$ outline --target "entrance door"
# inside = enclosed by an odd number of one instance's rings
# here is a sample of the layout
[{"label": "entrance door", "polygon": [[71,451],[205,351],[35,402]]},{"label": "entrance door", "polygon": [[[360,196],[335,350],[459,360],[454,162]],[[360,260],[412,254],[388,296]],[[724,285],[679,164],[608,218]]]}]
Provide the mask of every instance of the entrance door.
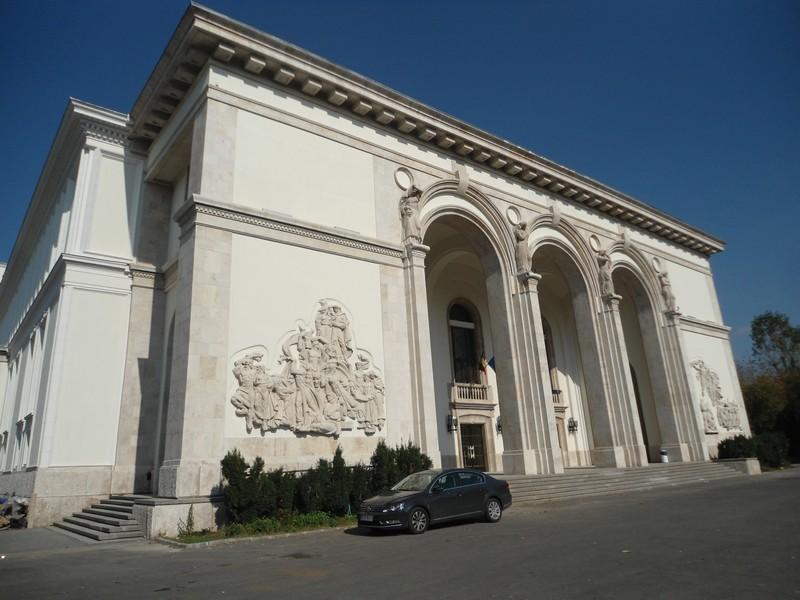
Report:
[{"label": "entrance door", "polygon": [[462,454],[464,467],[478,469],[476,470],[486,471],[486,462],[484,436],[484,424],[461,424],[460,428],[462,447]]}]

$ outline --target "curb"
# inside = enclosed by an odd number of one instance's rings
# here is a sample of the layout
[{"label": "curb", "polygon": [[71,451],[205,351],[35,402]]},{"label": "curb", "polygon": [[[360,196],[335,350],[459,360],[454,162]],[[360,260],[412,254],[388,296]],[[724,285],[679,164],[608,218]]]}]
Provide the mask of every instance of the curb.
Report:
[{"label": "curb", "polygon": [[354,524],[327,528],[312,529],[303,531],[241,537],[224,538],[216,540],[211,540],[203,542],[187,543],[180,542],[169,538],[159,537],[153,538],[153,541],[177,549],[185,550],[188,549],[196,549],[254,541],[278,539],[302,535],[306,535],[334,531],[341,531],[358,526]]}]

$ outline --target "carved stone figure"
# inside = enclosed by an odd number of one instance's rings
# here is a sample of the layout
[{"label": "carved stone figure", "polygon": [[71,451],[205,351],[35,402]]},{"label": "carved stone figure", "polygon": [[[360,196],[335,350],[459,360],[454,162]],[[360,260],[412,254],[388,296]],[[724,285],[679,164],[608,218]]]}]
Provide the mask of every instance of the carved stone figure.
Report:
[{"label": "carved stone figure", "polygon": [[602,296],[611,296],[615,294],[612,275],[612,265],[611,260],[606,250],[600,250],[597,254],[597,258],[599,269],[599,278],[601,293]]},{"label": "carved stone figure", "polygon": [[349,318],[340,305],[321,300],[314,321],[314,328],[299,325],[297,331],[289,335],[282,345],[282,353],[277,364],[282,366],[279,374],[271,375],[262,363],[263,353],[250,353],[235,361],[232,369],[239,385],[230,399],[238,416],[244,418],[248,433],[260,428],[262,434],[282,428],[301,434],[313,433],[336,436],[344,429],[362,428],[369,435],[385,427],[385,394],[383,380],[364,352],[353,362],[354,346]]},{"label": "carved stone figure", "polygon": [[690,363],[696,374],[701,390],[700,406],[703,416],[706,433],[718,433],[718,424],[728,430],[740,430],[741,426],[738,408],[735,404],[727,402],[723,396],[718,376],[716,372],[705,364],[703,360],[699,359]]},{"label": "carved stone figure", "polygon": [[417,243],[421,243],[421,226],[419,218],[419,204],[421,193],[420,189],[413,185],[404,193],[400,203],[400,210],[404,244]]},{"label": "carved stone figure", "polygon": [[526,273],[532,270],[528,253],[528,239],[530,234],[530,230],[527,222],[521,221],[514,225],[514,236],[516,241],[515,250],[515,260],[517,273]]},{"label": "carved stone figure", "polygon": [[677,312],[676,299],[672,289],[668,274],[663,272],[658,275],[662,295],[667,311],[673,313]]}]

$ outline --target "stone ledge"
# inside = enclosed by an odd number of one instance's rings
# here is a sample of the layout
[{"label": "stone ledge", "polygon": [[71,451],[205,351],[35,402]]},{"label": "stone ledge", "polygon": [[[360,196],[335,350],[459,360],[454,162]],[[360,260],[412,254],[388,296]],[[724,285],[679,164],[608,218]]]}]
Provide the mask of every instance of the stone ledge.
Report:
[{"label": "stone ledge", "polygon": [[762,473],[759,461],[757,458],[743,458],[741,459],[718,459],[718,463],[736,470],[748,475],[758,475]]}]

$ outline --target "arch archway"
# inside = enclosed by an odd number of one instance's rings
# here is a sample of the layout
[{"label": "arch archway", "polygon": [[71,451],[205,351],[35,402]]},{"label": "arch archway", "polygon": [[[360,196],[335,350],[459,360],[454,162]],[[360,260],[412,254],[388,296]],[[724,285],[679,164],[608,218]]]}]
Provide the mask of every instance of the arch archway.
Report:
[{"label": "arch archway", "polygon": [[533,269],[541,276],[538,292],[546,343],[551,347],[547,349],[553,403],[563,462],[566,467],[586,466],[594,463],[594,447],[606,445],[607,440],[601,436],[598,440],[595,433],[594,420],[604,421],[600,415],[606,411],[605,402],[593,314],[594,310],[590,285],[579,267],[579,261],[560,236],[537,239],[532,258]]},{"label": "arch archway", "polygon": [[[627,355],[626,359],[631,371],[639,419],[649,461],[658,462],[660,450],[665,447],[680,448],[681,441],[676,416],[675,400],[664,355],[664,346],[661,334],[660,315],[656,308],[659,302],[652,285],[646,285],[647,278],[638,269],[634,261],[618,262],[612,273],[615,291],[621,296],[619,304],[620,316]],[[681,452],[673,453],[672,460],[681,459]]]},{"label": "arch archway", "polygon": [[442,467],[471,466],[491,471],[501,471],[504,433],[499,425],[504,398],[515,397],[506,272],[502,257],[502,244],[493,235],[490,222],[473,212],[469,204],[448,198],[446,203],[438,202],[436,213],[426,213],[423,243],[430,248],[426,261],[426,284],[439,446]]}]

